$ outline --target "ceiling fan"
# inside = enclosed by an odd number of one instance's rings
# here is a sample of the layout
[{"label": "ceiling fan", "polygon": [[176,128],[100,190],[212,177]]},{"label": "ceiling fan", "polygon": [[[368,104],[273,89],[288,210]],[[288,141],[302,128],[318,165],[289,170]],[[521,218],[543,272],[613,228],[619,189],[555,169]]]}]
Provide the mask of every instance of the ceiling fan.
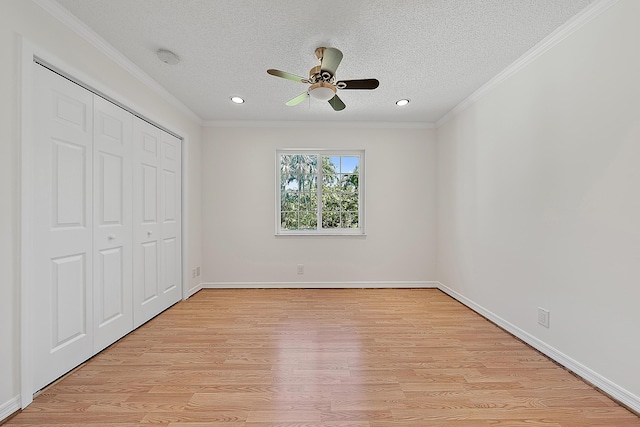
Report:
[{"label": "ceiling fan", "polygon": [[267,73],[271,75],[299,82],[310,85],[307,91],[292,99],[285,104],[288,106],[293,106],[302,102],[310,97],[316,99],[329,102],[329,103],[335,111],[342,111],[346,106],[337,95],[337,89],[343,90],[347,89],[370,90],[377,88],[380,85],[378,79],[368,79],[346,80],[336,81],[335,72],[342,59],[343,55],[341,51],[335,48],[318,47],[315,51],[315,55],[320,62],[320,65],[313,67],[309,72],[309,77],[306,78],[278,70],[274,69],[268,69]]}]

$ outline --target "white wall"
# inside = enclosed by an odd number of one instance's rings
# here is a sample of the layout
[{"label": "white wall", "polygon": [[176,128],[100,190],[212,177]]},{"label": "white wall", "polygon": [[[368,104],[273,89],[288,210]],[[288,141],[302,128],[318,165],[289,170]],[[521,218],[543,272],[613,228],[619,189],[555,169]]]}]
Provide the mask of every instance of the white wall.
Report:
[{"label": "white wall", "polygon": [[[638,52],[640,1],[626,0],[617,3],[438,129],[438,278],[444,285],[576,362],[604,383],[613,382],[638,406],[640,400],[640,225],[640,56]],[[537,306],[551,311],[549,330],[537,324]]]},{"label": "white wall", "polygon": [[[359,129],[327,128],[207,128],[203,133],[203,256],[204,262],[203,281],[215,285],[248,283],[267,284],[278,283],[317,282],[349,285],[353,282],[422,282],[435,280],[435,146],[434,131],[426,129]],[[275,236],[275,152],[276,148],[349,148],[366,150],[366,237],[358,236]],[[296,264],[305,264],[305,273],[301,276],[296,273]]]},{"label": "white wall", "polygon": [[40,49],[56,57],[61,61],[125,98],[156,120],[171,129],[179,129],[188,140],[187,159],[187,179],[189,183],[187,213],[189,228],[186,237],[189,243],[187,250],[190,265],[200,265],[200,200],[199,169],[201,134],[201,125],[184,114],[119,66],[31,1],[19,0],[2,0],[0,4],[0,54],[3,59],[0,68],[0,170],[0,265],[0,415],[14,407],[20,392],[20,347],[19,343],[20,325],[19,299],[20,279],[20,128],[21,124],[20,109],[20,59],[21,55],[20,38],[24,37]]}]

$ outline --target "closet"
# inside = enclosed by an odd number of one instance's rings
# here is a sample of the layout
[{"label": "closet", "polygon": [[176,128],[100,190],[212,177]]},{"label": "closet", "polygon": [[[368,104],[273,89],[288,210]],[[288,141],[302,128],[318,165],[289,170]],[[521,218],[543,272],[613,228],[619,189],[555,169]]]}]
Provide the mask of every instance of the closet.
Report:
[{"label": "closet", "polygon": [[39,390],[181,299],[181,140],[83,87],[40,65],[34,63],[34,84],[33,88],[34,188],[33,259],[34,293],[31,307],[33,379],[33,391]]}]

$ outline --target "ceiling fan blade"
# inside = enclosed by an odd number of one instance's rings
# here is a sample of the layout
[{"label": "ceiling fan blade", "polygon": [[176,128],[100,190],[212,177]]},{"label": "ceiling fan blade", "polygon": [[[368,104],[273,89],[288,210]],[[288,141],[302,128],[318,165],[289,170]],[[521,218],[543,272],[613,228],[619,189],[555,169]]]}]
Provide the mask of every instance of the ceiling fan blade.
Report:
[{"label": "ceiling fan blade", "polygon": [[289,73],[274,69],[269,69],[268,68],[267,73],[274,76],[283,78],[303,83],[309,83],[309,82],[306,78]]},{"label": "ceiling fan blade", "polygon": [[343,80],[336,83],[336,87],[339,89],[364,89],[369,90],[377,88],[379,85],[379,81],[376,79],[358,79],[356,80]]},{"label": "ceiling fan blade", "polygon": [[343,55],[341,51],[335,48],[325,48],[323,56],[321,63],[321,72],[329,72],[333,77],[342,59]]},{"label": "ceiling fan blade", "polygon": [[309,93],[307,92],[305,92],[292,99],[285,104],[288,106],[294,106],[302,102],[308,98],[309,98]]},{"label": "ceiling fan blade", "polygon": [[328,101],[329,103],[335,111],[339,111],[344,110],[346,106],[342,101],[336,94],[335,96]]}]

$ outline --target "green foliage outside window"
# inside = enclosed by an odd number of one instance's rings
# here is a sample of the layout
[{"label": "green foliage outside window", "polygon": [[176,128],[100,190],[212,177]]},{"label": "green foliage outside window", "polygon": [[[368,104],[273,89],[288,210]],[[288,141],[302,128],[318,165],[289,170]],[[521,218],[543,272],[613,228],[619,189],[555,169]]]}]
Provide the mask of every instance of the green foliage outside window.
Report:
[{"label": "green foliage outside window", "polygon": [[[360,158],[356,156],[328,156],[313,154],[281,154],[280,159],[280,224],[282,230],[305,230],[359,228],[359,180]],[[318,183],[321,179],[321,188],[318,190]],[[319,161],[322,169],[318,170]],[[320,192],[321,201],[317,200]],[[320,225],[318,222],[320,210]]]}]

